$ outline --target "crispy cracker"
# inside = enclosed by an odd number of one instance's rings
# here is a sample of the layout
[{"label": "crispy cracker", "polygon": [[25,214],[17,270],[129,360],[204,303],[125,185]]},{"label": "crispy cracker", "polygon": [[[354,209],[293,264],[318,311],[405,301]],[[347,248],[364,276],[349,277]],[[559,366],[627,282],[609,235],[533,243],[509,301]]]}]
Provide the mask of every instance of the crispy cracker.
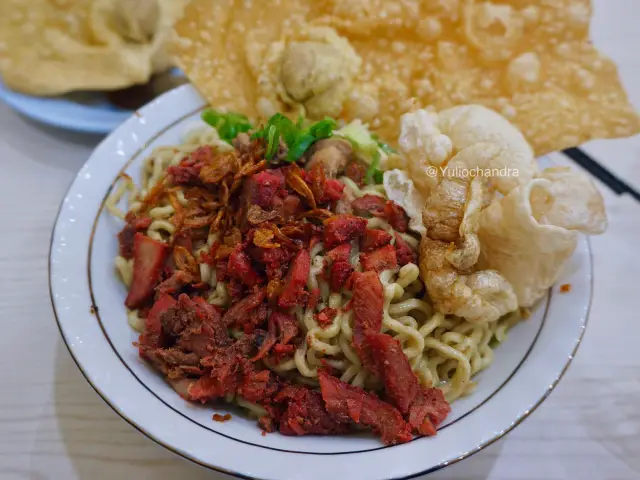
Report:
[{"label": "crispy cracker", "polygon": [[194,0],[186,9],[184,15],[175,28],[176,36],[170,48],[179,65],[212,106],[222,110],[238,111],[255,118],[257,114],[257,80],[262,59],[266,53],[267,46],[278,40],[282,32],[298,13],[303,19],[307,9],[306,2],[295,0],[279,0],[270,3],[268,9],[261,1],[205,0]]},{"label": "crispy cracker", "polygon": [[592,139],[624,137],[640,132],[640,119],[628,100],[613,63],[594,48],[588,39],[591,5],[589,0],[509,0],[495,3],[472,0],[330,0],[319,2],[308,0],[282,0],[266,9],[261,1],[245,2],[194,0],[177,30],[180,37],[176,49],[181,65],[193,82],[213,105],[254,115],[258,112],[256,93],[264,56],[273,42],[284,40],[292,25],[329,26],[348,39],[362,60],[360,74],[342,112],[344,118],[361,118],[384,138],[394,140],[398,137],[400,116],[411,108],[414,97],[416,106],[434,106],[439,110],[457,105],[478,103],[498,111],[518,126],[539,155],[577,145]]},{"label": "crispy cracker", "polygon": [[8,87],[21,92],[36,95],[55,95],[78,90],[113,90],[147,82],[153,73],[166,70],[171,64],[163,48],[169,35],[173,23],[179,16],[186,0],[1,0],[0,5],[0,75]]}]

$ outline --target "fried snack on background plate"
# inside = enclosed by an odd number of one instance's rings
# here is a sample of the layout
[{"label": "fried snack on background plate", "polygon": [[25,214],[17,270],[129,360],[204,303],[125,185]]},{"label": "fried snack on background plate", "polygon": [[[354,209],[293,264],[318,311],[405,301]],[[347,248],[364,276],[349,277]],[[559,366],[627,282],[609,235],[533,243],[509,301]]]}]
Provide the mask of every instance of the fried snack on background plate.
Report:
[{"label": "fried snack on background plate", "polygon": [[0,5],[0,74],[4,83],[11,89],[27,94],[48,96],[81,90],[114,90],[148,82],[154,73],[165,71],[173,66],[165,47],[172,25],[180,15],[187,0],[1,0]]},{"label": "fried snack on background plate", "polygon": [[613,63],[594,48],[589,41],[590,0],[508,0],[497,3],[474,0],[361,0],[343,1],[279,0],[266,6],[260,1],[194,0],[175,29],[178,35],[174,50],[184,71],[212,105],[256,116],[268,116],[275,110],[286,108],[296,117],[301,110],[313,118],[334,114],[342,104],[340,116],[346,119],[360,118],[384,138],[397,138],[400,116],[415,106],[441,110],[463,104],[480,104],[497,111],[513,122],[524,134],[537,156],[577,145],[592,139],[623,137],[640,132],[640,120],[629,103]]}]

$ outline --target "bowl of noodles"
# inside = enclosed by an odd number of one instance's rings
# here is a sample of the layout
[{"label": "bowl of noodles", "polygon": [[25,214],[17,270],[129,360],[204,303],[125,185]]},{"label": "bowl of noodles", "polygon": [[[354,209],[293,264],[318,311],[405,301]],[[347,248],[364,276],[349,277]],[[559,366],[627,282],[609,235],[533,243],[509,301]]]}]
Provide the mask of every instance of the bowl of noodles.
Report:
[{"label": "bowl of noodles", "polygon": [[542,403],[565,372],[586,327],[592,288],[592,271],[588,235],[603,233],[607,225],[601,196],[586,176],[536,157],[523,134],[504,117],[480,105],[463,105],[438,111],[416,108],[402,115],[397,138],[378,138],[361,120],[309,119],[278,113],[259,120],[211,107],[191,85],[170,91],[139,111],[103,141],[75,179],[62,205],[53,231],[50,258],[50,292],[60,331],[76,363],[100,396],[127,421],[165,448],[208,468],[244,478],[407,478],[436,470],[465,458],[508,433]]}]

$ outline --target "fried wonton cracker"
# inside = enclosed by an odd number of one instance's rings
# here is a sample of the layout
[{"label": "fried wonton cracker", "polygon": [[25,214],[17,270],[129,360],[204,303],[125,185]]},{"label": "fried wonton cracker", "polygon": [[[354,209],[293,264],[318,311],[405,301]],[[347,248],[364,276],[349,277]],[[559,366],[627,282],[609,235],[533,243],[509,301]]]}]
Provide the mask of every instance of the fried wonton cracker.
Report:
[{"label": "fried wonton cracker", "polygon": [[[629,103],[613,63],[596,49],[589,40],[589,23],[592,12],[590,0],[507,0],[503,1],[459,0],[398,1],[392,0],[355,0],[347,4],[338,0],[317,2],[315,15],[322,17],[321,22],[335,27],[340,35],[353,40],[357,52],[363,59],[363,84],[376,83],[376,77],[391,70],[395,77],[395,89],[406,89],[408,96],[415,96],[423,106],[434,105],[438,111],[456,105],[479,103],[500,112],[521,129],[538,155],[574,146],[595,138],[610,138],[628,136],[640,132],[640,119]],[[396,103],[381,107],[378,117],[382,128],[397,132],[397,111],[407,107]],[[379,93],[374,98],[382,102],[385,98]],[[414,60],[407,66],[406,57]]]},{"label": "fried wonton cracker", "polygon": [[[265,8],[263,1],[233,2],[226,0],[194,0],[177,29],[179,36],[176,52],[187,75],[213,105],[254,115],[268,115],[274,108],[304,108],[309,98],[303,98],[297,103],[283,99],[282,54],[293,42],[305,43],[305,48],[297,48],[297,57],[311,84],[305,91],[310,98],[329,89],[342,90],[325,106],[306,110],[316,115],[334,113],[336,100],[343,102],[341,116],[347,119],[360,118],[385,139],[397,139],[401,115],[413,107],[433,106],[438,111],[459,105],[481,104],[503,114],[521,130],[538,155],[577,145],[592,139],[628,136],[640,132],[640,120],[629,103],[613,63],[594,48],[589,41],[590,0],[503,0],[496,2],[473,0],[294,0],[280,0]],[[304,32],[321,27],[332,29],[331,37],[349,44],[341,57],[331,52],[329,37],[321,49],[308,45],[308,35],[300,40],[296,30]]]},{"label": "fried wonton cracker", "polygon": [[80,90],[114,90],[147,82],[152,74],[170,69],[171,62],[164,48],[174,22],[180,15],[186,0],[1,0],[0,5],[0,74],[5,84],[11,89],[32,95],[55,95]]},{"label": "fried wonton cracker", "polygon": [[259,1],[238,2],[231,0],[193,0],[186,9],[184,15],[175,27],[176,37],[169,50],[175,55],[179,66],[210,103],[218,109],[241,112],[255,118],[258,113],[258,84],[269,80],[258,78],[270,46],[280,41],[284,31],[291,27],[292,21],[304,18],[308,11],[308,1],[282,0],[271,3],[267,9],[264,3]]}]

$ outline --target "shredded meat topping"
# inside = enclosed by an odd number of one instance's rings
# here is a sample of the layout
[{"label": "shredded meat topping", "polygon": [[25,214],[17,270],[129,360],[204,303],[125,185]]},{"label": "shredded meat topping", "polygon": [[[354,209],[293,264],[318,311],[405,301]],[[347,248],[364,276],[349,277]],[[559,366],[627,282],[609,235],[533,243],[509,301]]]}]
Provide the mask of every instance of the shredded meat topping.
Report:
[{"label": "shredded meat topping", "polygon": [[[137,343],[140,355],[165,376],[180,395],[189,400],[206,403],[237,395],[262,407],[267,413],[258,420],[263,429],[289,435],[342,434],[364,425],[390,444],[408,441],[412,434],[432,435],[449,410],[440,392],[421,387],[397,341],[381,332],[384,296],[378,273],[416,261],[416,255],[398,232],[407,232],[408,218],[401,206],[370,194],[355,201],[335,175],[343,171],[357,183],[362,184],[365,169],[355,161],[350,144],[342,140],[322,140],[310,151],[307,167],[276,161],[267,164],[263,142],[241,133],[234,141],[235,152],[218,153],[210,146],[201,147],[167,170],[166,178],[148,191],[137,214],[129,214],[119,237],[121,255],[133,261],[133,278],[126,304],[144,317],[144,330]],[[322,242],[326,253],[321,275],[334,293],[351,288],[354,325],[353,345],[365,366],[385,385],[380,395],[346,384],[324,369],[319,372],[319,390],[296,384],[266,368],[291,359],[306,338],[294,311],[297,307],[315,308],[322,300],[320,289],[308,286],[312,268],[311,250]],[[175,213],[169,220],[176,230],[164,243],[145,234],[151,223],[149,211],[159,205],[171,205]],[[340,311],[325,305],[314,317],[320,328],[330,328]],[[381,229],[367,229],[367,217],[381,217],[397,232],[393,235]],[[363,273],[354,272],[357,249]],[[216,297],[223,282],[226,297]]]}]

